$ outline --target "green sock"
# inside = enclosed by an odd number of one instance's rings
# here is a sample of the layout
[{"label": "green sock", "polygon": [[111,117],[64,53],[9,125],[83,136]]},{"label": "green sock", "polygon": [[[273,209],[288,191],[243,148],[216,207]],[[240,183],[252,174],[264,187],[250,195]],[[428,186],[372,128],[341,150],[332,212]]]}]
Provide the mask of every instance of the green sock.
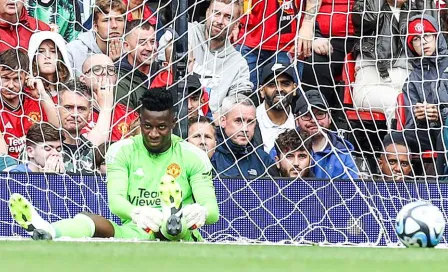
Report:
[{"label": "green sock", "polygon": [[77,214],[74,218],[70,219],[66,219],[53,223],[52,225],[55,230],[55,238],[63,237],[80,238],[90,238],[94,236],[95,230],[95,226],[94,222],[91,218],[86,215],[82,214]]}]

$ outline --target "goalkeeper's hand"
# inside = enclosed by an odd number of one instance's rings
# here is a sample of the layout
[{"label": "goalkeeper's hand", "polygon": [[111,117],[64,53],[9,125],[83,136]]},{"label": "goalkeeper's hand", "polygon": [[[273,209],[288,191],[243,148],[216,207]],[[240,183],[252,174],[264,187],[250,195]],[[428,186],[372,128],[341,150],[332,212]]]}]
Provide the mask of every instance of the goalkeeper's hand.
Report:
[{"label": "goalkeeper's hand", "polygon": [[196,204],[187,205],[182,209],[184,218],[186,222],[187,228],[192,229],[199,228],[205,225],[206,218],[208,213],[207,209],[198,204],[194,203]]},{"label": "goalkeeper's hand", "polygon": [[138,207],[133,210],[131,214],[132,221],[140,228],[148,232],[151,231],[155,232],[159,232],[160,227],[162,223],[164,217],[162,212],[158,209],[144,206],[145,207]]}]

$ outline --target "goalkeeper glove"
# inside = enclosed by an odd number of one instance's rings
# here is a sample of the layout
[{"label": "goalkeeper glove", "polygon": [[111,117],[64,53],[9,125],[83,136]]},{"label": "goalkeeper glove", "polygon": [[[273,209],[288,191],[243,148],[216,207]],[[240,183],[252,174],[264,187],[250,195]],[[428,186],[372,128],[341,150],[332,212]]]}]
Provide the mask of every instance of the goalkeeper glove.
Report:
[{"label": "goalkeeper glove", "polygon": [[186,222],[187,228],[192,229],[200,228],[201,227],[205,225],[206,218],[208,213],[207,209],[198,204],[194,203],[196,204],[187,205],[182,209],[184,218]]},{"label": "goalkeeper glove", "polygon": [[145,206],[143,207],[138,207],[134,209],[131,213],[131,218],[132,220],[136,225],[144,230],[149,233],[151,231],[155,232],[159,232],[160,227],[162,223],[164,217],[162,212],[158,209],[150,207]]}]

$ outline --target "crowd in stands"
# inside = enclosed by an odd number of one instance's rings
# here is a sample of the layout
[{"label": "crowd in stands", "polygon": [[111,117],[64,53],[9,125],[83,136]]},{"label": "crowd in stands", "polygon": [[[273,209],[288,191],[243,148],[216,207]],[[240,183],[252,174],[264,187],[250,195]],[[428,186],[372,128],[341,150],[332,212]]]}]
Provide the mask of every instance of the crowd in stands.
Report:
[{"label": "crowd in stands", "polygon": [[[222,177],[243,177],[249,179],[268,177],[335,179],[365,179],[396,180],[411,179],[421,176],[441,176],[445,174],[447,133],[448,95],[448,51],[445,33],[448,29],[448,16],[444,2],[429,0],[207,0],[206,9],[198,9],[199,14],[190,14],[187,33],[175,33],[170,6],[147,0],[97,0],[84,22],[81,17],[83,3],[79,0],[49,1],[36,0],[22,1],[0,0],[0,152],[2,156],[0,170],[8,172],[46,172],[81,174],[106,173],[107,163],[104,158],[109,146],[123,139],[148,132],[147,124],[139,122],[140,101],[144,93],[157,88],[172,92],[177,80],[184,82],[188,112],[179,119],[188,119],[188,137],[184,139],[204,151],[211,160],[215,175]],[[172,43],[188,37],[188,53],[185,78],[176,78],[176,49]],[[381,138],[378,144],[370,138],[360,139],[345,112],[348,108],[359,114],[357,120]],[[362,112],[383,114],[385,121],[360,117]],[[355,71],[348,76],[346,67],[351,60]],[[375,162],[364,169],[361,163],[373,158]],[[349,93],[339,91],[345,87],[351,88]]]}]

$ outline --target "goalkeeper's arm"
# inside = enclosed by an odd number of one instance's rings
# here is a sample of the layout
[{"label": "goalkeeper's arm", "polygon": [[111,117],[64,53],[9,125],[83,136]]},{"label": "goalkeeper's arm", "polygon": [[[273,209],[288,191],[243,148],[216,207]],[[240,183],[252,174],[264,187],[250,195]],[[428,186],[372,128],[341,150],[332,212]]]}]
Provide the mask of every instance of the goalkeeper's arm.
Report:
[{"label": "goalkeeper's arm", "polygon": [[127,154],[123,150],[124,145],[130,141],[124,140],[110,146],[106,156],[107,170],[107,187],[109,207],[111,212],[119,217],[123,220],[131,220],[131,215],[135,207],[127,199],[127,193],[129,184]]},{"label": "goalkeeper's arm", "polygon": [[191,187],[192,193],[196,203],[205,208],[207,212],[206,213],[205,224],[212,224],[218,221],[219,217],[219,210],[216,197],[214,186],[213,184],[211,171],[212,169],[211,163],[205,154],[199,154],[198,160],[192,160],[192,166],[191,171],[189,176],[189,180]]}]

